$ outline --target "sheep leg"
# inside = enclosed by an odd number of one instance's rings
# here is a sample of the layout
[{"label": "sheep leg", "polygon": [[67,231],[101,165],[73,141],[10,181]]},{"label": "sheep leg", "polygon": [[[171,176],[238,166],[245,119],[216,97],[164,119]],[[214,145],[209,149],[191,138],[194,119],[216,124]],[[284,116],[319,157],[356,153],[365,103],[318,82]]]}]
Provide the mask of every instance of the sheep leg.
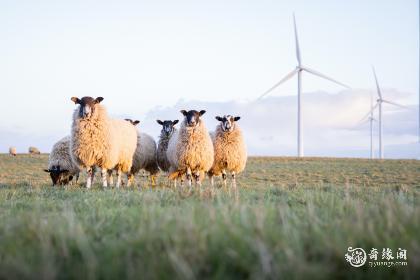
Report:
[{"label": "sheep leg", "polygon": [[210,182],[212,187],[214,187],[214,176],[213,175],[209,175]]},{"label": "sheep leg", "polygon": [[196,185],[199,185],[197,186],[201,187],[200,172],[198,171],[197,171],[195,172],[194,173],[194,177]]},{"label": "sheep leg", "polygon": [[191,189],[192,187],[192,174],[190,168],[187,169],[186,178],[188,182],[188,185]]},{"label": "sheep leg", "polygon": [[131,185],[134,181],[134,174],[130,173],[127,175],[127,187],[130,187]]},{"label": "sheep leg", "polygon": [[118,189],[120,188],[121,178],[121,170],[118,169],[117,172],[117,180],[115,185],[117,189],[118,187]]},{"label": "sheep leg", "polygon": [[107,175],[108,173],[106,168],[102,168],[101,172],[102,180],[102,184],[105,189],[108,185],[107,182],[108,184],[107,179]]},{"label": "sheep leg", "polygon": [[225,170],[223,170],[222,173],[223,184],[226,188],[227,182],[227,175]]},{"label": "sheep leg", "polygon": [[231,177],[232,175],[232,184],[235,189],[236,187],[236,176],[235,172],[232,172]]},{"label": "sheep leg", "polygon": [[156,175],[151,175],[150,178],[151,176],[151,181],[152,187],[155,187],[156,185]]},{"label": "sheep leg", "polygon": [[109,186],[112,186],[114,184],[113,179],[113,171],[112,169],[107,171],[108,177],[108,182]]},{"label": "sheep leg", "polygon": [[77,185],[79,178],[80,172],[77,172],[76,175],[75,181],[75,185]]},{"label": "sheep leg", "polygon": [[91,188],[92,183],[94,175],[94,171],[93,171],[92,167],[88,167],[87,170],[87,177],[86,188],[89,189]]}]

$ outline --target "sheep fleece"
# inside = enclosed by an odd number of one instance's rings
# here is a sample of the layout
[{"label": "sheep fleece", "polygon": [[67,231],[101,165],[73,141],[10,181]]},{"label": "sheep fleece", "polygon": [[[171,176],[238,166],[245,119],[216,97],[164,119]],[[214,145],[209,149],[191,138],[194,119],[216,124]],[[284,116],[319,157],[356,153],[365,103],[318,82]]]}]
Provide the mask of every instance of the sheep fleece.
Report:
[{"label": "sheep fleece", "polygon": [[171,168],[185,173],[189,167],[192,172],[197,171],[204,171],[206,172],[212,167],[214,158],[214,153],[212,141],[203,121],[200,121],[199,125],[193,128],[187,128],[184,120],[181,125],[180,129],[174,133],[170,140],[167,153],[169,161],[171,162]]},{"label": "sheep fleece", "polygon": [[70,151],[70,140],[71,140],[70,136],[66,136],[60,140],[56,143],[55,143],[49,156],[48,169],[53,169],[54,166],[60,166],[61,171],[62,170],[68,170],[72,174],[76,174],[80,171],[78,167],[73,161],[71,158]]},{"label": "sheep fleece", "polygon": [[212,137],[214,146],[215,156],[214,160],[214,164],[211,171],[215,175],[220,175],[224,169],[231,172],[239,173],[243,171],[246,165],[247,157],[247,152],[245,143],[243,138],[242,133],[238,125],[236,123],[234,130],[230,132],[224,132],[221,127],[221,125],[218,125],[216,130]]},{"label": "sheep fleece", "polygon": [[119,169],[125,173],[129,172],[132,165],[133,156],[136,148],[137,140],[137,134],[135,129],[128,121],[109,118],[105,109],[102,105],[97,104],[92,116],[88,119],[83,119],[78,117],[78,109],[74,110],[71,143],[72,157],[77,164],[82,167],[88,167],[96,165],[102,168],[110,169],[115,168]]},{"label": "sheep fleece", "polygon": [[176,132],[178,130],[174,127],[174,131],[168,136],[162,134],[160,137],[158,146],[157,151],[157,160],[158,164],[162,171],[167,172],[168,172],[170,167],[170,163],[167,156],[167,152],[169,143],[169,141]]},{"label": "sheep fleece", "polygon": [[131,173],[136,174],[141,168],[149,172],[153,175],[157,174],[159,170],[156,159],[156,151],[157,153],[156,143],[152,137],[145,133],[139,133],[137,137],[137,147],[134,155],[132,168],[131,169]]}]

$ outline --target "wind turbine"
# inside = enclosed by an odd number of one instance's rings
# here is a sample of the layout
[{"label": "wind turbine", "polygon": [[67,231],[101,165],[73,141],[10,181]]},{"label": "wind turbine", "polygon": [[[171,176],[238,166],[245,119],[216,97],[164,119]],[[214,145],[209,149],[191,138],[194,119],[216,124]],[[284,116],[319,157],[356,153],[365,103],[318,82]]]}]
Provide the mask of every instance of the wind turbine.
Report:
[{"label": "wind turbine", "polygon": [[385,103],[393,105],[399,107],[407,109],[408,107],[399,104],[388,100],[383,99],[383,98],[376,74],[375,68],[372,66],[373,73],[375,80],[376,88],[378,96],[377,102],[376,102],[375,106],[371,107],[371,109],[367,115],[368,116],[372,116],[373,112],[377,107],[379,111],[378,121],[379,129],[379,158],[382,159],[384,158],[384,154],[383,137],[382,110],[382,104]]},{"label": "wind turbine", "polygon": [[360,121],[360,123],[364,123],[366,118],[369,123],[370,129],[370,158],[373,159],[375,158],[374,149],[373,130],[374,132],[374,122],[377,120],[374,118],[374,114],[373,95],[371,91],[370,96],[370,109],[369,113],[364,116]]},{"label": "wind turbine", "polygon": [[301,53],[300,50],[296,22],[295,15],[293,14],[296,54],[298,64],[295,69],[288,74],[273,86],[261,95],[257,100],[261,99],[270,93],[279,86],[297,74],[298,80],[298,86],[297,103],[298,107],[297,112],[297,121],[298,119],[297,128],[297,144],[298,152],[297,150],[298,157],[304,157],[303,140],[302,113],[301,102],[302,80],[302,72],[305,71],[309,73],[327,80],[331,81],[344,87],[349,88],[348,86],[329,77],[317,71],[302,65]]}]

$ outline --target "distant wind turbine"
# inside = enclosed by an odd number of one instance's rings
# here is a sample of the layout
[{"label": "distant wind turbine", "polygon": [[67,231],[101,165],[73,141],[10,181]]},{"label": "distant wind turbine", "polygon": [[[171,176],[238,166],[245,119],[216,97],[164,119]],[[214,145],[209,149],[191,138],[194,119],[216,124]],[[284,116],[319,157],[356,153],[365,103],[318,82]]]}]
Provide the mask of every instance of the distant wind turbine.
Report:
[{"label": "distant wind turbine", "polygon": [[372,66],[373,73],[375,80],[378,97],[376,104],[371,109],[367,115],[368,116],[372,116],[376,108],[380,109],[379,110],[379,116],[378,120],[379,130],[379,158],[382,159],[384,158],[384,153],[383,139],[383,134],[382,113],[382,103],[386,103],[392,105],[403,108],[408,109],[408,107],[399,104],[394,102],[383,99],[383,98],[376,74],[375,68]]},{"label": "distant wind turbine", "polygon": [[369,122],[370,130],[370,158],[373,159],[375,158],[374,147],[373,130],[374,132],[374,122],[377,120],[374,118],[374,114],[373,95],[371,91],[370,98],[370,110],[368,114],[364,117],[361,119],[360,123],[364,122],[368,121]]},{"label": "distant wind turbine", "polygon": [[257,100],[261,99],[270,93],[276,88],[297,74],[298,78],[298,92],[297,96],[298,98],[297,102],[298,108],[297,112],[298,114],[297,119],[298,121],[297,126],[298,130],[297,143],[298,152],[297,153],[299,157],[304,157],[303,140],[302,113],[301,102],[302,80],[302,72],[305,71],[309,73],[327,80],[331,81],[344,87],[349,88],[348,86],[329,77],[317,71],[302,65],[301,54],[299,45],[298,34],[296,24],[295,16],[293,13],[294,29],[295,37],[296,55],[298,63],[295,69],[288,74],[282,79],[269,89],[260,96]]}]

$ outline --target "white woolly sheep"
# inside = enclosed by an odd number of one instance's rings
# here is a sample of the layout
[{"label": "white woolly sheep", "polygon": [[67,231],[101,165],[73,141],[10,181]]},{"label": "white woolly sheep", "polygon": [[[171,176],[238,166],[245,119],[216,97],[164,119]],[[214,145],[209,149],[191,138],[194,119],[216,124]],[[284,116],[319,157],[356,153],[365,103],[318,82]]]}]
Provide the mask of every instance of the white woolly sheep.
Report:
[{"label": "white woolly sheep", "polygon": [[86,187],[90,189],[94,174],[93,166],[101,167],[102,180],[103,186],[107,188],[107,170],[113,169],[117,169],[117,178],[116,187],[119,188],[121,181],[121,173],[128,173],[131,168],[134,154],[137,144],[137,136],[136,129],[129,123],[123,120],[112,119],[108,115],[105,108],[99,103],[104,99],[101,96],[95,99],[91,97],[84,97],[80,99],[76,97],[70,98],[74,103],[79,105],[73,115],[73,119],[71,137],[71,156],[80,168],[86,168],[88,175]]},{"label": "white woolly sheep", "polygon": [[17,154],[17,152],[16,147],[10,147],[9,150],[9,155],[14,156],[18,155]]},{"label": "white woolly sheep", "polygon": [[[157,162],[157,149],[155,140],[149,135],[145,133],[138,132],[137,139],[137,147],[133,159],[133,163],[130,171],[128,175],[129,186],[134,180],[134,176],[142,169],[150,173],[151,177],[152,185],[155,185],[155,178],[159,171],[159,168]],[[125,120],[129,122],[134,126],[140,123],[138,120],[134,121],[130,119]]]},{"label": "white woolly sheep", "polygon": [[158,120],[157,121],[158,124],[162,125],[162,129],[159,138],[157,152],[157,161],[158,165],[162,171],[167,172],[169,172],[170,164],[169,160],[168,160],[166,152],[167,152],[169,141],[173,134],[176,130],[175,125],[180,121],[178,120],[173,120],[175,121],[167,120],[164,121]]},{"label": "white woolly sheep", "polygon": [[180,112],[184,115],[184,119],[179,130],[174,133],[169,142],[167,153],[167,156],[171,165],[170,170],[170,178],[176,178],[185,174],[189,184],[191,187],[191,175],[193,176],[197,185],[201,185],[201,174],[208,171],[213,166],[214,153],[212,141],[204,123],[201,117],[206,111],[203,110],[199,112],[194,110],[188,111],[183,110]]},{"label": "white woolly sheep", "polygon": [[237,122],[241,117],[234,117],[230,115],[226,115],[223,117],[216,116],[216,119],[221,122],[217,127],[215,132],[211,134],[214,147],[214,162],[212,167],[208,174],[211,180],[211,184],[213,185],[213,176],[217,176],[222,175],[224,184],[226,185],[227,172],[230,172],[233,180],[233,185],[236,186],[236,175],[245,169],[247,158],[247,151],[244,139],[240,128]]},{"label": "white woolly sheep", "polygon": [[31,146],[30,148],[29,146],[28,153],[33,155],[37,155],[41,154],[38,148],[34,147]]},{"label": "white woolly sheep", "polygon": [[44,169],[44,171],[49,173],[52,180],[53,185],[65,185],[72,181],[73,177],[75,177],[75,183],[77,183],[79,176],[80,169],[73,161],[70,154],[70,136],[66,136],[60,140],[56,143],[55,143],[49,156],[48,169]]}]

